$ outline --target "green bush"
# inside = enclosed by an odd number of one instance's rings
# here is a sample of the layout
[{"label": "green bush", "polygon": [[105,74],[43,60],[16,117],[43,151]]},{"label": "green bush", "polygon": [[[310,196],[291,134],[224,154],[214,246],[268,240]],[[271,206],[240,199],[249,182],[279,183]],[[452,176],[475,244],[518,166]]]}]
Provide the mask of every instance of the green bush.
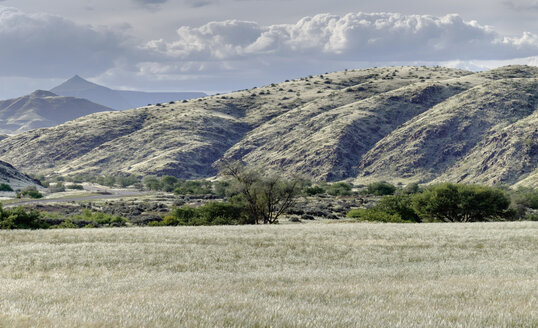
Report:
[{"label": "green bush", "polygon": [[233,195],[233,191],[232,184],[228,181],[217,181],[217,182],[213,184],[215,196],[216,195],[220,197],[229,197]]},{"label": "green bush", "polygon": [[[311,196],[319,194],[323,194],[327,191],[324,188],[318,185],[314,186],[308,187],[304,189],[304,193],[309,196]],[[351,189],[347,190],[350,191]]]},{"label": "green bush", "polygon": [[84,209],[82,213],[78,215],[72,215],[69,219],[76,223],[78,221],[89,221],[94,223],[99,226],[125,226],[127,219],[119,216],[105,213],[101,212],[94,212],[88,209]]},{"label": "green bush", "polygon": [[14,191],[10,185],[5,183],[0,183],[0,191],[5,192],[12,192]]},{"label": "green bush", "polygon": [[394,214],[388,213],[376,207],[368,209],[356,209],[352,210],[347,213],[347,217],[358,219],[360,221],[369,221],[393,223],[402,223],[409,222],[402,219],[398,214]]},{"label": "green bush", "polygon": [[416,183],[411,183],[407,185],[402,189],[403,193],[408,194],[415,194],[420,192],[421,191],[419,185]]},{"label": "green bush", "polygon": [[97,183],[104,186],[113,187],[116,183],[116,177],[112,176],[101,176],[96,179],[96,181]]},{"label": "green bush", "polygon": [[445,183],[429,187],[422,194],[416,194],[413,198],[413,207],[417,214],[424,220],[433,221],[456,222],[469,222],[510,219],[513,214],[509,209],[510,199],[506,196],[504,192],[498,189],[485,186]]},{"label": "green bush", "polygon": [[384,181],[379,181],[381,182],[375,182],[368,185],[366,190],[368,194],[371,194],[379,196],[388,195],[392,195],[396,192],[396,187],[393,185],[389,183]]},{"label": "green bush", "polygon": [[383,196],[376,207],[380,210],[387,213],[392,214],[397,214],[401,218],[406,221],[415,222],[421,222],[421,218],[416,212],[413,207],[412,200],[412,196],[405,194],[398,195],[393,195]]},{"label": "green bush", "polygon": [[66,187],[67,189],[76,190],[84,190],[84,187],[82,185],[78,184],[70,184],[72,185],[67,185]]},{"label": "green bush", "polygon": [[64,182],[56,182],[54,185],[50,184],[49,185],[48,189],[50,193],[64,192],[66,189],[64,184],[62,183]]},{"label": "green bush", "polygon": [[155,222],[151,225],[166,225],[170,226],[185,225],[233,225],[246,223],[245,217],[243,214],[243,208],[234,204],[221,202],[211,202],[197,208],[186,206],[173,209],[168,215],[164,217],[162,223]]},{"label": "green bush", "polygon": [[18,199],[19,198],[23,197],[27,197],[31,198],[36,199],[42,198],[43,196],[37,189],[36,187],[32,186],[25,188],[17,194]]},{"label": "green bush", "polygon": [[538,209],[538,190],[527,188],[519,188],[519,189],[511,193],[512,202],[516,205],[520,205],[529,208],[534,209]]},{"label": "green bush", "polygon": [[162,186],[160,181],[157,177],[153,176],[147,176],[142,179],[143,186],[144,185],[147,189],[151,190],[155,190],[156,191],[161,190]]},{"label": "green bush", "polygon": [[183,181],[182,183],[178,183],[176,188],[174,190],[174,194],[179,195],[183,195],[194,194],[198,195],[205,194],[212,194],[212,184],[210,181],[200,180],[190,180],[188,181]]},{"label": "green bush", "polygon": [[330,195],[335,196],[346,196],[351,195],[351,192],[352,188],[350,184],[342,182],[337,182],[339,183],[335,183],[328,185],[327,189],[327,193]]},{"label": "green bush", "polygon": [[18,207],[13,209],[3,209],[0,205],[0,229],[33,229],[48,228],[48,224],[44,223],[41,219],[41,214],[37,211],[32,209],[28,210],[22,207]]},{"label": "green bush", "polygon": [[68,219],[57,225],[51,226],[52,229],[74,229],[79,228],[79,226],[69,219]]},{"label": "green bush", "polygon": [[139,183],[139,179],[135,176],[133,175],[129,175],[127,176],[122,176],[116,177],[116,181],[120,186],[124,188],[130,186],[134,185],[138,183]]}]

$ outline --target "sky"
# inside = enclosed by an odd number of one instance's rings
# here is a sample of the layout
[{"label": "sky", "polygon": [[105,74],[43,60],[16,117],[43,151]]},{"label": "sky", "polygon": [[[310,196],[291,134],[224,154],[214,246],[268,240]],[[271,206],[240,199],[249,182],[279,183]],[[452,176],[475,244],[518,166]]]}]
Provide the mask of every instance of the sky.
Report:
[{"label": "sky", "polygon": [[0,99],[18,97],[38,89],[49,89],[76,74],[100,84],[117,89],[157,91],[204,91],[210,93],[233,91],[304,76],[346,69],[400,65],[440,65],[478,71],[510,64],[538,65],[538,0],[405,0],[168,0],[0,0]]}]

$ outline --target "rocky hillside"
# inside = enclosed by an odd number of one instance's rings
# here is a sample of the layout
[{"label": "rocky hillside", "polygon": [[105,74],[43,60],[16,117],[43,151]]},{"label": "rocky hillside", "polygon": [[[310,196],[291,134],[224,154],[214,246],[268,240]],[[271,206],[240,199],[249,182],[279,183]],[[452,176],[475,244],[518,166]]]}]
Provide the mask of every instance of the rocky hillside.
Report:
[{"label": "rocky hillside", "polygon": [[11,165],[5,162],[0,161],[0,183],[4,183],[10,185],[14,190],[21,189],[28,186],[37,186],[37,181],[26,175],[20,172]]},{"label": "rocky hillside", "polygon": [[299,174],[313,179],[332,181],[347,179],[359,184],[381,179],[396,182],[458,181],[497,184],[537,185],[538,159],[538,67],[509,66],[487,72],[477,73],[438,67],[396,67],[346,71],[314,76],[233,93],[123,111],[93,114],[52,128],[32,131],[0,141],[0,158],[31,172],[68,175],[83,173],[94,174],[170,174],[185,178],[207,177],[217,173],[212,165],[220,159],[241,159],[250,164],[285,170],[288,174]]},{"label": "rocky hillside", "polygon": [[150,92],[134,91],[114,90],[88,81],[76,75],[50,91],[58,95],[75,97],[87,99],[91,101],[117,110],[121,110],[143,106],[149,104],[202,97],[207,95],[201,92]]},{"label": "rocky hillside", "polygon": [[[53,126],[93,113],[105,111],[109,111],[110,108],[99,105],[83,99],[59,96],[49,91],[37,90],[31,94],[18,98],[0,101],[0,133],[11,134],[16,134],[33,129]],[[0,140],[4,138],[0,134]]]}]

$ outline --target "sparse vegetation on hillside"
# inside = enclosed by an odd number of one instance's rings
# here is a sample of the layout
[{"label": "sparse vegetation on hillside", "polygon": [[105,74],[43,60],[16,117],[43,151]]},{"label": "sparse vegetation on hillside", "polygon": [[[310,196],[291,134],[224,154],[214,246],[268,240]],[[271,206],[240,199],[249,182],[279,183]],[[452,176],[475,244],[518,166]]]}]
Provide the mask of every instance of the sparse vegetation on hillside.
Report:
[{"label": "sparse vegetation on hillside", "polygon": [[[151,106],[120,112],[110,112],[87,116],[52,129],[29,132],[0,141],[0,156],[28,171],[71,176],[82,175],[106,176],[133,175],[141,177],[153,174],[159,176],[168,175],[188,180],[211,177],[217,173],[212,164],[221,159],[241,159],[248,163],[300,174],[317,181],[337,181],[356,178],[356,184],[365,184],[384,179],[391,183],[415,181],[426,182],[436,179],[474,183],[521,185],[535,187],[536,152],[532,142],[537,137],[532,127],[536,125],[536,80],[538,72],[534,67],[502,67],[491,72],[475,73],[437,67],[409,67],[377,68],[330,73],[237,92],[228,95],[210,96],[195,101],[167,103],[159,107]],[[476,167],[501,148],[509,155],[502,158],[491,157],[485,167]],[[470,126],[480,126],[468,133]]]}]

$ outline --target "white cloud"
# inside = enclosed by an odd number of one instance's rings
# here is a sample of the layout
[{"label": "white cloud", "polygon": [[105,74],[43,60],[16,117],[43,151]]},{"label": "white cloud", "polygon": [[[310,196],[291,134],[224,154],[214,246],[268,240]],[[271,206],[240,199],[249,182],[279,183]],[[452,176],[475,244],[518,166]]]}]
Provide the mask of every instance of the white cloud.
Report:
[{"label": "white cloud", "polygon": [[441,17],[422,15],[404,15],[392,13],[353,13],[342,16],[323,14],[304,18],[294,24],[262,26],[254,22],[232,20],[209,23],[200,27],[191,27],[185,26],[178,29],[178,39],[172,42],[166,42],[161,40],[149,42],[146,47],[171,58],[186,60],[230,60],[256,56],[294,56],[300,60],[306,55],[321,59],[340,59],[362,61],[374,60],[379,61],[441,60],[499,59],[530,56],[538,52],[538,40],[536,35],[528,32],[518,37],[505,37],[497,33],[490,27],[481,25],[474,21],[466,22],[458,15],[449,15]]}]

